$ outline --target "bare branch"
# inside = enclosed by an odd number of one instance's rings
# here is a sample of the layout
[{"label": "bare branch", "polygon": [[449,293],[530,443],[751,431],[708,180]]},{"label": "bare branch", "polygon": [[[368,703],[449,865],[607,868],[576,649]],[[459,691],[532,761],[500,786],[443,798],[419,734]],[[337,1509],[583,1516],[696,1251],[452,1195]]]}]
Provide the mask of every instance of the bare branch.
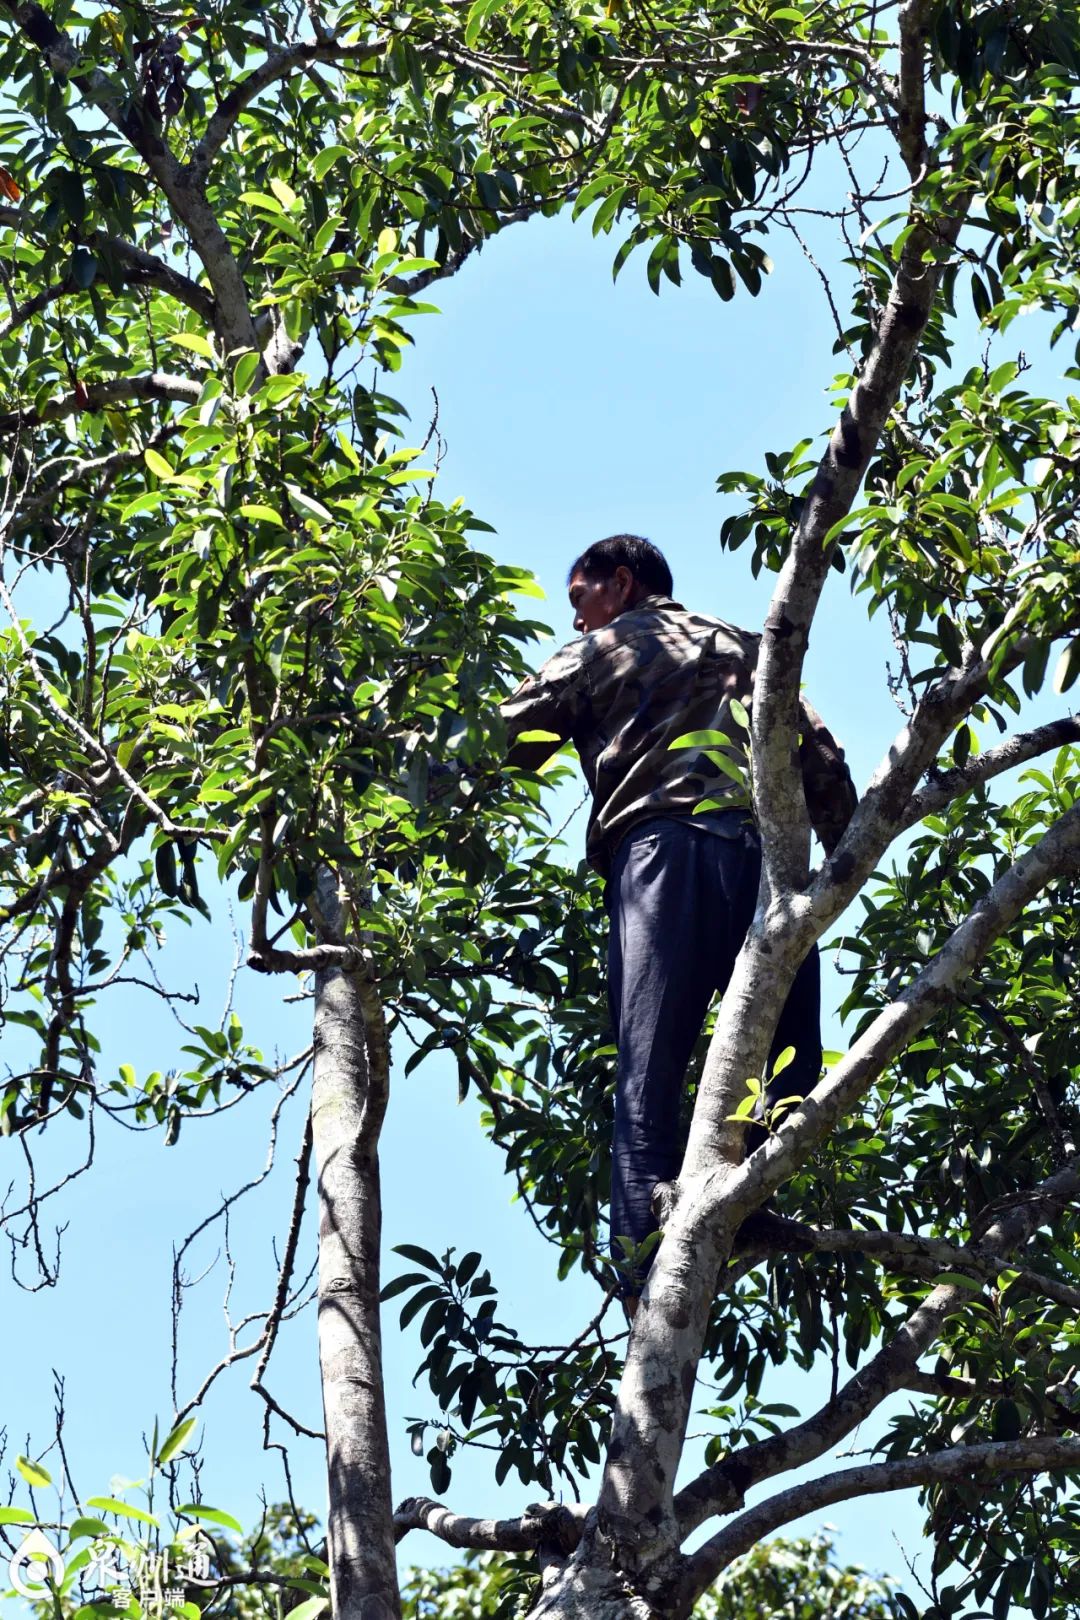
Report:
[{"label": "bare branch", "polygon": [[313,1139],[310,1107],[306,1114],[302,1143],[296,1159],[297,1170],[291,1218],[276,1288],[274,1303],[265,1325],[263,1350],[250,1385],[266,1402],[269,1411],[275,1411],[298,1432],[311,1436],[314,1432],[301,1425],[279,1406],[263,1385],[263,1379],[276,1342],[278,1331],[288,1303],[292,1272],[294,1267],[310,1178],[310,1167]]}]

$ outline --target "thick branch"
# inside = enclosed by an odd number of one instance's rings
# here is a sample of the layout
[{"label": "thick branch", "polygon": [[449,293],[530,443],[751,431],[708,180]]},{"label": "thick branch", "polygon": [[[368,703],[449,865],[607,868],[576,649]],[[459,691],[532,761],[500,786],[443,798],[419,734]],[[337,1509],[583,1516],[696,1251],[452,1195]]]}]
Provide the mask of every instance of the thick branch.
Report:
[{"label": "thick branch", "polygon": [[701,1547],[689,1560],[684,1596],[688,1607],[734,1559],[742,1555],[774,1530],[807,1513],[858,1496],[934,1484],[968,1484],[973,1480],[991,1482],[1011,1473],[1034,1473],[1080,1469],[1080,1438],[1034,1437],[1010,1442],[961,1445],[939,1453],[843,1470],[793,1487],[748,1510]]},{"label": "thick branch", "polygon": [[118,378],[99,382],[89,382],[78,390],[35,411],[12,411],[0,414],[0,433],[35,427],[79,412],[100,410],[108,405],[129,400],[170,400],[192,405],[198,401],[201,391],[199,383],[189,378],[169,373],[155,372],[143,376]]},{"label": "thick branch", "polygon": [[[819,1412],[787,1431],[733,1452],[692,1481],[675,1499],[675,1511],[684,1537],[711,1515],[741,1506],[746,1491],[763,1480],[815,1460],[853,1431],[890,1394],[906,1385],[921,1359],[936,1342],[945,1318],[963,1304],[969,1293],[962,1285],[942,1284],[923,1300],[894,1336]],[[1080,1186],[1080,1170],[1072,1167],[1047,1179],[988,1225],[979,1244],[971,1246],[978,1255],[1000,1257],[1026,1243],[1042,1223],[1076,1197]]]},{"label": "thick branch", "polygon": [[[1034,1292],[1074,1310],[1080,1309],[1080,1289],[1031,1269],[1018,1266],[1005,1256],[985,1252],[984,1242],[976,1246],[956,1245],[943,1241],[897,1233],[860,1230],[823,1230],[814,1233],[814,1249],[819,1252],[844,1252],[866,1254],[902,1271],[909,1270],[914,1266],[962,1272],[994,1283],[1003,1272],[1010,1272]],[[1080,1173],[1071,1171],[1074,1192],[1080,1192]]]},{"label": "thick branch", "polygon": [[848,512],[909,370],[928,319],[946,261],[960,228],[960,219],[942,221],[935,232],[913,213],[914,226],[908,237],[872,349],[822,459],[770,604],[757,670],[753,722],[753,775],[756,814],[762,831],[764,868],[768,889],[774,896],[800,890],[806,882],[809,831],[795,744],[800,678],[811,625],[829,569],[835,535]]},{"label": "thick branch", "polygon": [[542,1543],[556,1543],[569,1553],[580,1540],[588,1510],[583,1504],[568,1505],[553,1503],[529,1506],[521,1517],[501,1520],[476,1518],[456,1514],[442,1504],[423,1496],[404,1500],[394,1513],[395,1538],[399,1541],[411,1530],[425,1529],[452,1547],[512,1552],[534,1550]]},{"label": "thick branch", "polygon": [[1080,741],[1080,715],[1073,715],[1047,723],[1028,732],[1020,733],[969,761],[964,767],[935,772],[931,783],[913,796],[899,823],[899,829],[904,830],[944,808],[954,799],[982,784],[1051,750]]},{"label": "thick branch", "polygon": [[[214,321],[214,305],[210,294],[196,282],[125,238],[96,233],[89,240],[89,245],[111,255],[133,284],[154,286],[192,309],[211,328]],[[0,336],[5,335],[43,308],[60,297],[81,292],[73,281],[68,277],[53,286],[39,292],[14,309],[8,320],[0,325]],[[35,234],[36,222],[26,218],[20,209],[0,207],[0,224],[22,233]],[[48,240],[47,233],[41,232],[38,239]]]},{"label": "thick branch", "polygon": [[1080,807],[1075,807],[1058,820],[1038,842],[999,876],[940,950],[889,1007],[884,1008],[842,1059],[799,1106],[791,1110],[776,1132],[752,1157],[736,1168],[712,1174],[695,1203],[694,1225],[708,1218],[709,1198],[723,1199],[725,1210],[739,1218],[757,1206],[804,1163],[812,1151],[857,1104],[874,1080],[955,993],[998,937],[1011,925],[1034,895],[1057,877],[1080,870]]},{"label": "thick branch", "polygon": [[931,9],[928,0],[907,0],[901,6],[898,15],[900,46],[898,145],[910,176],[915,180],[925,171],[927,155],[925,89],[927,19]]},{"label": "thick branch", "polygon": [[155,287],[193,310],[209,329],[215,324],[215,305],[210,293],[189,277],[182,274],[160,259],[122,238],[99,235],[94,238],[95,243],[118,259],[132,282]]}]

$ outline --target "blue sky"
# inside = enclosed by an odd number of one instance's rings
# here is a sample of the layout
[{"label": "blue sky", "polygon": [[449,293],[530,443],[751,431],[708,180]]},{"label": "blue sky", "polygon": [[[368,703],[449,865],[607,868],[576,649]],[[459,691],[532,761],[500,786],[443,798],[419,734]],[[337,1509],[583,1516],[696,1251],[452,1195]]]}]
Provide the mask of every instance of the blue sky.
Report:
[{"label": "blue sky", "polygon": [[[791,243],[772,246],[777,269],[760,296],[723,304],[698,275],[654,298],[634,257],[613,288],[610,267],[616,239],[593,240],[586,225],[562,220],[513,227],[430,294],[443,313],[416,321],[416,348],[388,387],[409,405],[420,442],[436,388],[447,449],[440,480],[444,499],[460,494],[498,533],[482,540],[503,560],[532,567],[549,595],[540,609],[561,640],[572,633],[562,588],[568,561],[591,540],[624,529],[649,535],[669,556],[681,601],[753,628],[763,620],[771,579],[751,579],[748,549],[726,557],[717,540],[725,506],[713,488],[721,470],[761,467],[764,455],[830,429],[833,327],[818,279]],[[8,1288],[7,1328],[0,1351],[1,1415],[10,1449],[40,1453],[52,1435],[53,1366],[67,1378],[68,1450],[81,1496],[107,1492],[111,1475],[141,1476],[144,1432],[169,1415],[171,1245],[264,1164],[268,1102],[259,1096],[217,1121],[187,1121],[178,1146],[165,1150],[160,1136],[103,1135],[94,1169],[56,1200],[56,1222],[68,1222],[59,1285],[33,1295]],[[555,1284],[553,1256],[535,1235],[496,1154],[480,1136],[471,1102],[457,1107],[455,1077],[435,1059],[395,1087],[383,1147],[386,1241],[481,1249],[502,1295],[502,1316],[543,1341],[572,1336],[593,1312],[591,1284]],[[805,679],[812,700],[845,743],[857,782],[865,781],[902,719],[886,689],[887,625],[868,621],[859,598],[834,574],[814,633]],[[284,1495],[277,1457],[260,1452],[261,1406],[246,1389],[250,1360],[221,1378],[206,1404],[203,1498],[252,1522],[261,1483],[272,1500]],[[266,1304],[274,1268],[270,1238],[284,1234],[291,1164],[303,1122],[300,1096],[283,1108],[277,1169],[234,1213],[230,1246],[240,1262],[232,1298],[236,1316]],[[191,1296],[181,1341],[181,1398],[229,1348],[220,1307],[228,1270],[220,1222],[200,1240],[192,1272],[216,1262]],[[841,1557],[903,1575],[894,1534],[917,1553],[919,1516],[911,1497],[893,1497],[831,1510]],[[386,1354],[396,1497],[428,1491],[427,1467],[409,1454],[402,1421],[432,1409],[408,1381],[420,1355],[413,1331],[399,1339],[394,1308],[388,1313]],[[182,1039],[162,1003],[115,1002],[102,1067],[168,1068]],[[250,1037],[265,1050],[298,1051],[308,1040],[305,1005],[284,1005],[285,984],[240,972],[235,1002]],[[285,1332],[268,1376],[273,1391],[313,1427],[320,1423],[313,1313],[309,1311]],[[222,1003],[233,947],[226,928],[199,925],[173,942],[173,983],[199,986],[212,1012]],[[514,1512],[535,1494],[508,1486],[498,1492],[484,1457],[457,1462],[449,1502],[463,1512]],[[325,1486],[318,1447],[299,1441],[291,1446],[298,1499],[321,1513]],[[822,1378],[801,1381],[781,1371],[765,1397],[801,1404],[824,1393]],[[403,1549],[406,1560],[441,1562],[440,1544],[414,1535]],[[53,1129],[42,1161],[66,1167],[79,1153]],[[826,1009],[839,1001],[836,978],[826,974]],[[826,1025],[826,1046],[843,1043],[835,1020]],[[879,1430],[871,1424],[852,1444],[866,1447]],[[22,1170],[1,1166],[3,1186]],[[584,828],[570,832],[576,855]]]}]

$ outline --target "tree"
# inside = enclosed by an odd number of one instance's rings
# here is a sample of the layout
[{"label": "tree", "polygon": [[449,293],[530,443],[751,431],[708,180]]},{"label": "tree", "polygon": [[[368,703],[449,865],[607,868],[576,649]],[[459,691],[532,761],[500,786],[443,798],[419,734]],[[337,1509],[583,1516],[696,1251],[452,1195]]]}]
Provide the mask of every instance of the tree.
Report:
[{"label": "tree", "polygon": [[[162,917],[201,908],[199,858],[250,907],[250,964],[260,972],[315,974],[313,1103],[277,1292],[256,1348],[269,1419],[292,1426],[262,1376],[294,1294],[295,1245],[314,1153],[320,1205],[320,1332],[330,1478],[329,1559],[335,1613],[347,1618],[398,1613],[392,1535],[425,1526],[456,1546],[538,1554],[547,1574],[537,1616],[683,1616],[731,1563],[800,1514],[856,1494],[919,1486],[935,1539],[931,1620],[976,1603],[1068,1611],[1077,1531],[1067,1491],[1080,1459],[1070,1398],[1076,1306],[1072,901],[1080,840],[1075,719],[1061,716],[983,748],[979,732],[1051,683],[1063,694],[1080,668],[1076,599],[1079,405],[1029,396],[1016,358],[947,374],[968,302],[989,341],[1033,308],[1054,342],[1075,320],[1077,23],[1031,0],[864,7],[688,7],[429,5],[407,13],[283,5],[169,14],[123,7],[90,18],[10,0],[2,66],[21,166],[5,172],[7,442],[4,784],[8,1021],[27,1029],[27,1058],[3,1095],[5,1127],[21,1139],[55,1116],[124,1110],[169,1132],[268,1068],[236,1027],[204,1031],[191,1072],[104,1084],[95,1071],[92,1007],[155,944]],[[759,664],[748,755],[765,856],[759,910],[696,1077],[686,1156],[624,1360],[603,1310],[569,1348],[530,1347],[502,1323],[482,1259],[407,1250],[405,1319],[418,1314],[436,1417],[432,1485],[447,1490],[455,1446],[495,1436],[498,1468],[549,1490],[603,1464],[595,1512],[548,1506],[512,1521],[469,1519],[424,1499],[391,1510],[380,1372],[378,1133],[389,1090],[391,1031],[452,1050],[562,1260],[608,1280],[594,1235],[604,1196],[605,1032],[597,1021],[596,884],[556,872],[536,778],[499,773],[494,701],[523,667],[507,594],[529,582],[469,547],[470,514],[441,505],[394,434],[395,406],[357,366],[396,367],[419,293],[496,230],[569,203],[601,232],[630,221],[615,268],[644,242],[655,290],[688,260],[724,298],[762,286],[764,230],[801,239],[803,175],[830,162],[852,273],[842,292],[825,277],[850,367],[837,382],[839,420],[819,461],[805,442],[721,483],[746,498],[723,538],[778,574]],[[834,567],[894,623],[905,719],[837,852],[813,869],[795,747],[798,683],[814,614]],[[742,1160],[748,1077],[762,1078],[777,1013],[800,960],[868,886],[896,838],[919,827],[901,867],[875,881],[861,930],[846,928],[853,1043],[750,1161]],[[817,1230],[811,1257],[729,1260],[733,1232],[772,1193]],[[784,1488],[785,1472],[821,1457],[902,1389],[924,1398],[876,1437],[877,1460]],[[771,1364],[833,1354],[832,1396],[806,1420],[760,1397]],[[704,1470],[676,1490],[699,1366],[720,1374]],[[57,583],[58,624],[34,631],[15,597],[40,575]],[[1053,750],[1012,803],[996,804],[987,784]],[[33,1187],[22,1215],[47,1275]],[[716,1517],[727,1521],[690,1554],[685,1539]],[[781,1488],[747,1509],[745,1492],[770,1479]]]}]

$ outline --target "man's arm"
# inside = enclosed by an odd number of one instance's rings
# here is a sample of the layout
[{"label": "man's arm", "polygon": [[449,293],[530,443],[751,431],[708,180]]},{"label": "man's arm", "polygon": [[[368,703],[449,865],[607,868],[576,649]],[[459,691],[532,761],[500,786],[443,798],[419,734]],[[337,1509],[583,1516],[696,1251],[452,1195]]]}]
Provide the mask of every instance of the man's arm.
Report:
[{"label": "man's arm", "polygon": [[[547,661],[537,673],[527,678],[512,695],[499,706],[507,732],[507,763],[529,770],[538,769],[573,733],[582,716],[585,680],[580,641],[568,644]],[[546,733],[545,737],[529,737],[534,732]]]},{"label": "man's arm", "polygon": [[832,853],[844,832],[858,803],[857,793],[841,747],[819,716],[805,698],[801,698],[801,736],[799,753],[804,789],[810,821],[827,855]]}]

